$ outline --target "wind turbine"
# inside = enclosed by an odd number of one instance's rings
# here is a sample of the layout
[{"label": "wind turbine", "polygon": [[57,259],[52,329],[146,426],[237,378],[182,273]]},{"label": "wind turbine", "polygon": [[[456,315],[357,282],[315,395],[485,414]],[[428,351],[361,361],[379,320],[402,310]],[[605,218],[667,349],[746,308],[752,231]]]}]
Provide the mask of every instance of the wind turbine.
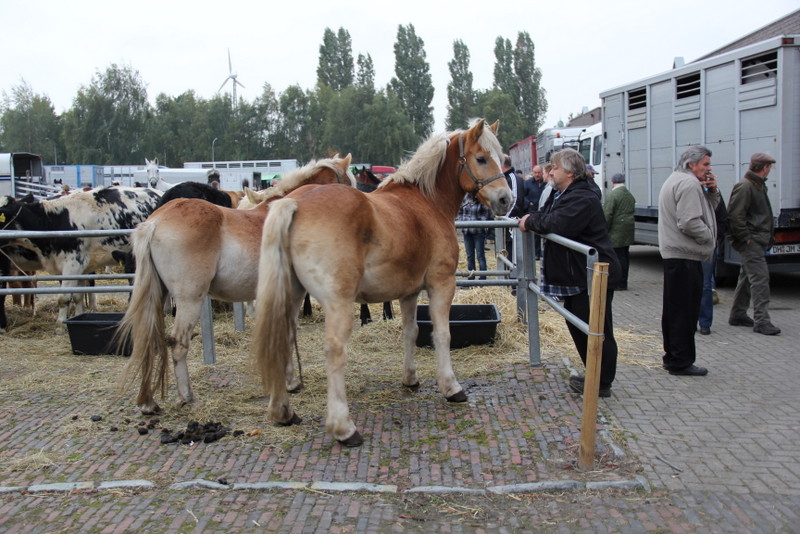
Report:
[{"label": "wind turbine", "polygon": [[224,81],[220,87],[218,93],[223,89],[226,83],[230,80],[232,83],[232,106],[235,110],[238,102],[236,94],[236,86],[238,85],[245,89],[245,86],[239,82],[237,78],[237,74],[233,72],[230,53],[230,51],[228,48],[229,74]]}]

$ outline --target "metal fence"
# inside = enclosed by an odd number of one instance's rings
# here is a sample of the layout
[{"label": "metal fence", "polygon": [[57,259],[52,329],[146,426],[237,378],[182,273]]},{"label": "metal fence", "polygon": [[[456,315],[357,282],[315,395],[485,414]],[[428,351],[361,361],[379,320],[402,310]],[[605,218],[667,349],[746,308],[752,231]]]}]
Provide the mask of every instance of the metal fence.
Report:
[{"label": "metal fence", "polygon": [[[541,366],[541,353],[538,323],[538,297],[585,333],[589,334],[589,326],[564,308],[559,301],[543,293],[538,285],[537,266],[534,250],[534,234],[530,232],[519,232],[516,220],[503,217],[493,221],[456,221],[456,229],[482,227],[495,230],[495,252],[499,269],[482,271],[456,271],[457,286],[511,286],[516,288],[518,319],[527,323],[529,339],[529,361],[532,366]],[[0,295],[96,293],[132,292],[133,285],[96,285],[90,286],[71,287],[67,290],[60,287],[0,288]],[[98,230],[30,232],[0,230],[0,240],[71,237],[105,237],[131,234],[134,230]],[[83,274],[85,275],[0,276],[0,282],[19,281],[61,281],[68,280],[93,281],[131,279],[133,274]],[[212,364],[216,361],[213,333],[211,302],[208,297],[201,313],[201,325],[205,363]],[[587,259],[587,286],[591,292],[593,265],[599,260],[595,249],[555,234],[548,234],[541,237],[584,253]],[[234,303],[234,318],[235,328],[240,331],[244,330],[244,311],[242,303]],[[505,250],[505,235],[509,228],[513,230],[514,251]],[[466,280],[471,276],[485,276],[493,278],[485,280]]]}]

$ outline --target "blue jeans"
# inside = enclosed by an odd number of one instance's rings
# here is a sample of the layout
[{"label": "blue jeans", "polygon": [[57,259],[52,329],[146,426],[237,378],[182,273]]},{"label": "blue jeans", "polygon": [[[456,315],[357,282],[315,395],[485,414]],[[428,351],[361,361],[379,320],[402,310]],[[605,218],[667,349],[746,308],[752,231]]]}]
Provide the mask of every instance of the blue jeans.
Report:
[{"label": "blue jeans", "polygon": [[[476,252],[479,268],[483,271],[487,270],[487,266],[485,254],[485,248],[486,232],[479,233],[464,233],[464,242],[467,260],[467,266],[468,270],[472,271],[476,270]],[[486,276],[481,276],[480,279],[485,280]],[[474,275],[467,278],[474,279]]]},{"label": "blue jeans", "polygon": [[715,279],[714,274],[716,262],[716,248],[710,262],[701,262],[703,274],[703,285],[700,305],[699,324],[702,327],[711,327],[713,319],[713,290],[715,287]]}]

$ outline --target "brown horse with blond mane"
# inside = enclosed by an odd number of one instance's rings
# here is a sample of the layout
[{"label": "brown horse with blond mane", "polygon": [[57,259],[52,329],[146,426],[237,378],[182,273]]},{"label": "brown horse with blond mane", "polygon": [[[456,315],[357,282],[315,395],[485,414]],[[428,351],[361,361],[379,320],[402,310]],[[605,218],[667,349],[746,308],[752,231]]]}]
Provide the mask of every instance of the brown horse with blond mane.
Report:
[{"label": "brown horse with blond mane", "polygon": [[300,306],[306,290],[322,305],[325,316],[324,350],[327,363],[328,397],[326,428],[344,446],[357,446],[364,442],[350,417],[344,382],[345,347],[353,327],[353,302],[372,303],[400,299],[405,359],[402,384],[411,387],[419,385],[413,356],[418,329],[415,314],[418,294],[425,289],[429,298],[437,365],[437,381],[440,390],[451,403],[468,400],[452,369],[450,355],[449,310],[454,296],[458,249],[454,221],[465,193],[471,193],[496,213],[506,214],[513,199],[501,169],[502,149],[495,135],[497,124],[489,126],[481,119],[467,130],[433,136],[374,192],[366,194],[354,188],[332,185],[298,189],[272,204],[265,225],[271,229],[262,236],[252,353],[270,400],[268,415],[277,424],[290,425],[301,421],[289,405],[286,370],[290,362]]},{"label": "brown horse with blond mane", "polygon": [[[186,360],[193,330],[199,319],[203,302],[207,296],[223,301],[238,302],[254,300],[256,295],[258,260],[262,231],[271,202],[298,187],[310,184],[343,184],[355,190],[355,180],[349,169],[351,156],[315,161],[286,175],[280,184],[261,196],[261,203],[249,210],[226,208],[198,199],[176,199],[159,208],[133,232],[133,249],[136,262],[136,273],[133,292],[127,311],[119,326],[117,337],[120,341],[132,337],[132,354],[124,373],[123,384],[140,375],[141,379],[137,402],[143,414],[159,413],[160,408],[154,399],[154,390],[160,390],[162,397],[166,396],[169,362],[167,347],[171,348],[179,407],[194,401]],[[177,309],[170,337],[165,336],[164,306],[167,296],[173,297]],[[302,384],[295,377],[290,360],[287,371],[289,387],[296,390]]]}]

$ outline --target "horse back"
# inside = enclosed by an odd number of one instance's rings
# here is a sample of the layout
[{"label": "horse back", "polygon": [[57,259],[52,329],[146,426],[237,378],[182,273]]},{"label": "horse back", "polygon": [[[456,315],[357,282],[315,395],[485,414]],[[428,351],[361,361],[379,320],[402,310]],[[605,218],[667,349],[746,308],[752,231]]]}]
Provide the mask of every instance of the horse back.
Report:
[{"label": "horse back", "polygon": [[416,292],[424,286],[431,276],[447,278],[454,275],[457,266],[458,250],[453,221],[447,221],[414,186],[400,185],[366,194],[348,186],[329,185],[311,188],[289,196],[298,202],[292,226],[291,243],[296,272],[306,286],[319,283],[308,278],[322,269],[327,277],[339,283],[349,282],[357,299],[372,302],[388,300]]}]

